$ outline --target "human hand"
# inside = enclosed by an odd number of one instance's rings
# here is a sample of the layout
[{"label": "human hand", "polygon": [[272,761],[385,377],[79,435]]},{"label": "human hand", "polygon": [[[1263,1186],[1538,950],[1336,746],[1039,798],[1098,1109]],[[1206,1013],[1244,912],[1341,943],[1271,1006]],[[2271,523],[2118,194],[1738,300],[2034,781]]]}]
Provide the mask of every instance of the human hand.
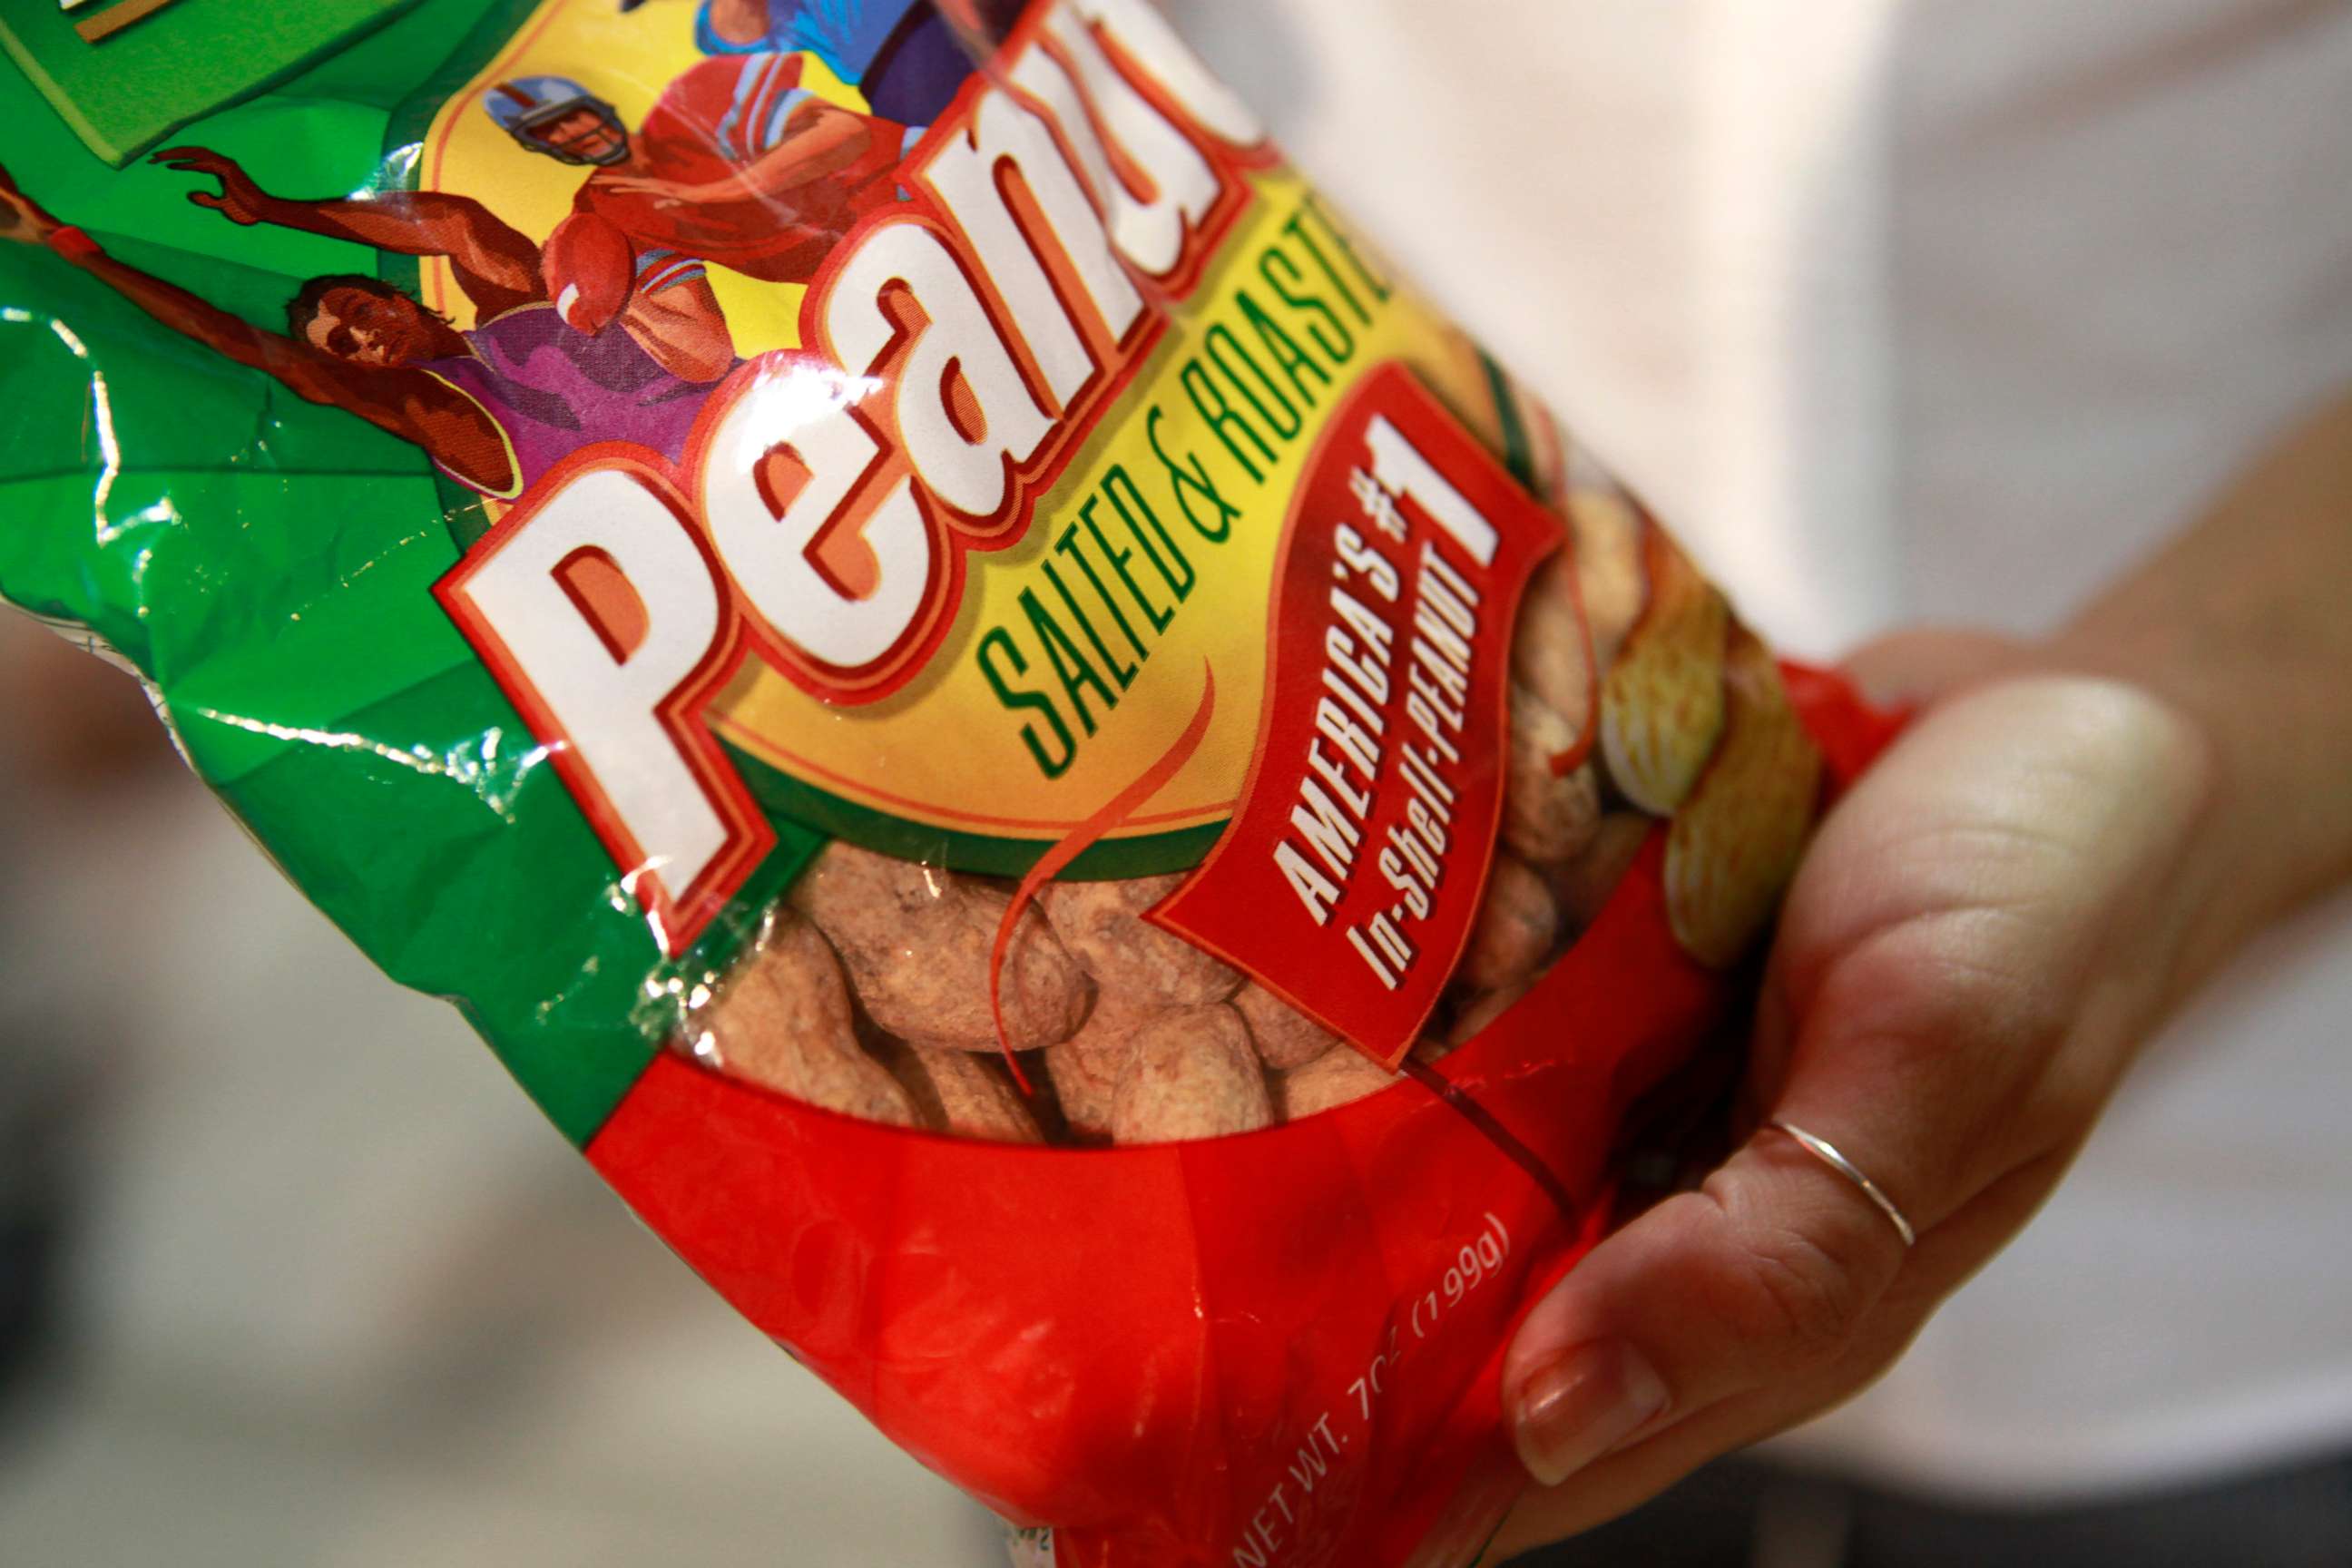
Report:
[{"label": "human hand", "polygon": [[[1521,1500],[1488,1562],[1598,1524],[1647,1499],[1706,1461],[1818,1414],[1856,1393],[1890,1366],[1939,1302],[2022,1227],[2081,1145],[2141,1042],[2180,987],[2187,932],[2219,866],[2206,829],[2214,771],[2204,735],[2175,709],[2120,682],[2012,672],[2031,663],[2025,651],[1990,639],[1915,636],[1861,661],[1928,705],[1915,726],[1827,818],[1793,882],[1767,972],[1742,1110],[1746,1143],[1696,1192],[1668,1199],[1601,1244],[1528,1316],[1504,1366],[1505,1405],[1538,1489]],[[1911,1248],[1862,1191],[1769,1122],[1782,1119],[1831,1142],[1887,1194],[1918,1231]]]},{"label": "human hand", "polygon": [[167,167],[215,178],[221,186],[218,194],[201,190],[189,192],[187,199],[194,205],[217,211],[239,225],[251,226],[265,217],[270,199],[235,160],[203,147],[185,145],[162,150],[151,155],[149,162]]}]

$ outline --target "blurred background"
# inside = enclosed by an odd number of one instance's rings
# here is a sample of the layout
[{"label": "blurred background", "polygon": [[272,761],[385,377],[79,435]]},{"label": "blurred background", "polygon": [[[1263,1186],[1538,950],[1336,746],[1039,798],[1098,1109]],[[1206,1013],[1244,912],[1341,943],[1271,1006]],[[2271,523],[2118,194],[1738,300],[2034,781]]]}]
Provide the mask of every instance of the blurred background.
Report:
[{"label": "blurred background", "polygon": [[91,1568],[170,1562],[191,1568],[511,1568],[517,1564],[998,1564],[1004,1552],[995,1523],[898,1450],[709,1292],[621,1206],[445,1003],[395,990],[307,905],[181,764],[134,681],[25,617],[0,611],[0,853],[13,892],[0,927],[0,1560],[16,1568]]},{"label": "blurred background", "polygon": [[[2293,0],[1808,0],[1801,9],[1719,0],[1167,0],[1167,7],[1335,199],[1658,506],[1770,638],[1815,658],[1920,616],[2035,632],[2179,523],[2295,409],[2352,374],[2352,5]],[[994,1523],[891,1447],[709,1293],[630,1219],[442,1003],[394,992],[290,889],[178,764],[133,683],[29,622],[0,614],[0,848],[15,893],[0,923],[0,1560],[13,1565],[623,1563],[976,1566],[1003,1561]],[[2158,1049],[2051,1213],[1937,1324],[1890,1385],[1783,1453],[1792,1469],[1718,1473],[1673,1501],[1680,1539],[1622,1537],[1575,1561],[1759,1565],[2105,1561],[1983,1533],[1985,1511],[2126,1493],[2221,1500],[2152,1527],[2170,1563],[2317,1563],[2352,1522],[2352,1470],[2296,1468],[2352,1444],[2352,1280],[2312,1239],[2343,1237],[2341,1100],[2261,1088],[2340,1080],[2349,908],[2341,900],[2274,936],[2183,1024],[2230,1050]],[[1806,1479],[1835,1464],[1938,1502],[1938,1512]],[[2306,1258],[2307,1274],[2261,1275],[2237,1246]],[[2229,1547],[2265,1520],[2287,1544],[2267,1556]],[[2289,1489],[2228,1490],[2255,1472],[2293,1472]]]}]

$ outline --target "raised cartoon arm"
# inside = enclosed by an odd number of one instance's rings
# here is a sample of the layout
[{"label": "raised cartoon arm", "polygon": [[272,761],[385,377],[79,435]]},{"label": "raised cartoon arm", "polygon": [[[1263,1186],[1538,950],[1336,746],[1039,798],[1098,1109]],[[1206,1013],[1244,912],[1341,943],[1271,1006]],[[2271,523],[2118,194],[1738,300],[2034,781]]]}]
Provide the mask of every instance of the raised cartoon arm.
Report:
[{"label": "raised cartoon arm", "polygon": [[0,167],[0,240],[45,247],[105,283],[162,324],[240,364],[264,372],[306,401],[342,409],[412,443],[461,471],[499,475],[507,463],[498,433],[472,402],[426,373],[401,367],[368,368],[346,363],[291,337],[262,329],[186,291],[109,256],[89,237],[63,224],[18,190],[5,169]]},{"label": "raised cartoon arm", "polygon": [[620,320],[632,337],[664,368],[685,382],[706,384],[719,380],[737,363],[731,333],[715,294],[705,279],[695,277],[652,294],[635,292]]},{"label": "raised cartoon arm", "polygon": [[784,138],[742,171],[743,182],[763,194],[777,195],[848,166],[866,154],[872,138],[871,121],[865,117],[814,99],[796,109],[788,121]]},{"label": "raised cartoon arm", "polygon": [[793,110],[781,141],[757,158],[717,180],[697,184],[684,184],[631,175],[608,175],[602,183],[615,194],[640,194],[684,205],[755,198],[786,202],[794,189],[846,167],[864,156],[872,142],[872,122],[863,116],[813,99]]},{"label": "raised cartoon arm", "polygon": [[191,191],[189,200],[242,225],[265,223],[363,244],[397,254],[446,257],[460,286],[484,318],[544,298],[538,246],[471,197],[436,192],[386,192],[364,198],[297,199],[274,196],[263,191],[236,161],[205,148],[182,145],[154,153],[150,162],[217,179],[220,191]]}]

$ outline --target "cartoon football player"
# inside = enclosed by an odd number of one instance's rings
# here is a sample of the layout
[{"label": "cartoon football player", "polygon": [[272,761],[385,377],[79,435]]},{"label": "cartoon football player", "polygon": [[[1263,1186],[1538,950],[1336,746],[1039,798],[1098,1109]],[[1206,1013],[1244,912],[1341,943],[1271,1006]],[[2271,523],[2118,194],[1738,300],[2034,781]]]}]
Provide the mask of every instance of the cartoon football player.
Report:
[{"label": "cartoon football player", "polygon": [[265,195],[234,161],[201,147],[178,147],[155,154],[152,161],[217,178],[220,192],[191,192],[191,200],[240,224],[268,223],[410,255],[447,257],[481,323],[462,331],[395,285],[363,274],[323,276],[307,281],[287,305],[287,333],[270,332],[110,256],[82,230],[64,224],[24,195],[0,168],[0,238],[45,246],[105,282],[160,322],[238,363],[268,373],[305,400],[342,408],[421,447],[450,477],[489,498],[511,499],[569,454],[598,440],[630,440],[677,458],[711,386],[736,363],[715,307],[668,319],[656,307],[634,307],[628,322],[591,337],[566,325],[544,298],[539,247],[468,197],[432,193],[391,193],[364,199],[289,200]]},{"label": "cartoon football player", "polygon": [[589,171],[574,199],[574,214],[551,236],[548,288],[574,325],[592,331],[603,325],[599,311],[626,295],[631,280],[599,278],[585,269],[605,247],[583,242],[583,231],[613,230],[628,240],[637,299],[701,275],[700,263],[712,263],[767,282],[806,283],[859,217],[900,200],[897,166],[920,131],[830,104],[800,84],[803,55],[761,53],[702,61],[674,79],[633,134],[607,102],[573,79],[539,75],[501,82],[486,93],[485,109],[522,147]]},{"label": "cartoon football player", "polygon": [[1021,10],[1020,0],[702,0],[695,31],[698,47],[711,55],[804,50],[817,55],[843,80],[857,88],[877,115],[908,124],[929,124],[942,114],[974,68],[973,55],[960,37],[948,12],[960,9],[966,26],[986,37],[1000,33]]}]

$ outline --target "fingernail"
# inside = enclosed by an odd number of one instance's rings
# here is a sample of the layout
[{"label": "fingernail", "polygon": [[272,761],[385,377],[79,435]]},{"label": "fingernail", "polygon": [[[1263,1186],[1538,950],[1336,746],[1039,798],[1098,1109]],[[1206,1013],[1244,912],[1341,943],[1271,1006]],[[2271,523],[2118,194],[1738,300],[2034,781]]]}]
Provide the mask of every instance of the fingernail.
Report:
[{"label": "fingernail", "polygon": [[1528,1379],[1518,1394],[1514,1437],[1523,1463],[1539,1485],[1555,1486],[1609,1452],[1665,1409],[1669,1397],[1666,1386],[1648,1361],[1622,1341],[1602,1341],[1574,1347]]}]

